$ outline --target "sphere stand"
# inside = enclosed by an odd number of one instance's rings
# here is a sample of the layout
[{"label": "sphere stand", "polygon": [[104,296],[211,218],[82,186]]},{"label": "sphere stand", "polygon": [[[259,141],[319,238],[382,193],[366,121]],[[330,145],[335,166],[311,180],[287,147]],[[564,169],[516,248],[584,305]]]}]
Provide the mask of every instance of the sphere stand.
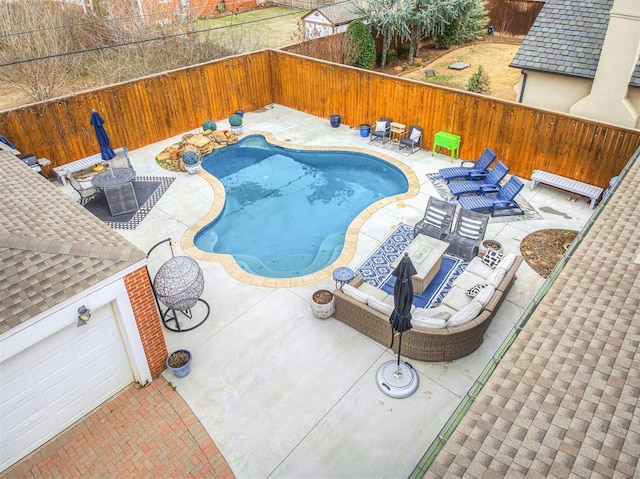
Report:
[{"label": "sphere stand", "polygon": [[[193,263],[198,269],[200,284],[196,286],[198,296],[202,292],[203,284],[201,280],[202,273],[195,260],[184,256],[176,257],[173,248],[174,243],[171,238],[167,238],[154,245],[147,253],[147,260],[152,252],[161,244],[168,243],[171,251],[171,259],[164,263],[156,275],[156,279],[152,281],[147,264],[147,273],[151,284],[155,302],[160,313],[162,323],[165,328],[171,331],[178,332],[183,332],[190,331],[200,326],[208,319],[210,312],[210,305],[203,299],[198,297],[185,304],[184,298],[180,297],[180,292],[175,293],[176,299],[166,294],[159,294],[156,285],[158,278],[172,261],[176,261],[180,258]],[[184,327],[180,325],[179,315],[183,316],[187,319],[193,319],[194,315],[192,309],[199,303],[203,303],[205,310],[204,317],[197,324]],[[170,278],[163,277],[163,286],[166,288]],[[183,309],[175,308],[176,304],[184,306],[188,306]],[[173,302],[173,306],[168,304],[164,308],[161,304]],[[160,298],[164,298],[163,302]]]}]

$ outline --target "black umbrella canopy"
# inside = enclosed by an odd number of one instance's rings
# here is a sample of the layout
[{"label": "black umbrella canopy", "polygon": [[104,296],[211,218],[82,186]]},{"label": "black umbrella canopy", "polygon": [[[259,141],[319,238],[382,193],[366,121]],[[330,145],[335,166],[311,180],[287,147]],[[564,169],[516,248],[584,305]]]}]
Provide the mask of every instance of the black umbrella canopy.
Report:
[{"label": "black umbrella canopy", "polygon": [[396,277],[394,288],[394,308],[389,320],[394,330],[401,333],[412,328],[411,323],[411,310],[414,292],[411,277],[417,273],[417,272],[407,252],[405,253],[399,264],[391,274]]},{"label": "black umbrella canopy", "polygon": [[105,129],[104,128],[104,120],[99,114],[96,110],[92,110],[92,116],[91,114],[90,124],[94,127],[97,140],[99,144],[103,161],[108,161],[116,156],[110,145],[110,141]]}]

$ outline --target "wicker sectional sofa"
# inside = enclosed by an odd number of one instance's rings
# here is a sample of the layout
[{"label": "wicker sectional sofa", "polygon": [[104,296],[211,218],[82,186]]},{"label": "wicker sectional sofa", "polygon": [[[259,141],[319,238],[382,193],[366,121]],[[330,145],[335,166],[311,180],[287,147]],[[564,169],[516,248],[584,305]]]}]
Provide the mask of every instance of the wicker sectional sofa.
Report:
[{"label": "wicker sectional sofa", "polygon": [[[476,284],[487,284],[487,278],[491,279],[493,269],[483,263],[480,257],[474,258],[464,272],[457,277],[450,291],[438,307],[429,309],[417,308],[413,311],[412,329],[403,334],[402,347],[402,355],[414,359],[433,362],[454,360],[471,354],[482,344],[484,335],[492,320],[495,312],[500,306],[516,277],[516,272],[522,262],[522,257],[511,254],[504,257],[503,261],[510,263],[508,267],[496,266],[496,270],[501,269],[505,272],[503,277],[495,277],[495,285],[491,286],[491,291],[479,292],[476,298],[485,297],[479,314],[472,319],[454,326],[450,321],[456,319],[456,314],[475,300],[465,292]],[[389,347],[393,333],[389,321],[389,313],[384,304],[393,306],[393,295],[388,295],[383,291],[365,283],[361,277],[357,277],[341,290],[334,291],[335,301],[335,310],[334,317],[383,345]],[[445,312],[452,316],[447,320],[430,318],[426,316]],[[393,350],[397,352],[398,341],[393,341]],[[374,304],[375,309],[368,304]]]}]

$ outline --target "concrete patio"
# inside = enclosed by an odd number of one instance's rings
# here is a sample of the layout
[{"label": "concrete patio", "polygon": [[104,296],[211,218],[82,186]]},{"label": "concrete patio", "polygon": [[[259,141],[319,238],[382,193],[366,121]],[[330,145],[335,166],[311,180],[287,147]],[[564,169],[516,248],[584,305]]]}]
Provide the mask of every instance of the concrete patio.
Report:
[{"label": "concrete patio", "polygon": [[[334,289],[334,281],[329,277],[314,284],[289,288],[257,287],[235,279],[217,262],[199,262],[205,273],[204,297],[211,307],[211,317],[198,329],[182,333],[164,332],[169,351],[185,347],[194,353],[191,375],[179,380],[166,370],[165,378],[173,383],[205,428],[238,478],[300,477],[407,477],[545,280],[523,262],[516,281],[492,323],[480,349],[468,357],[449,363],[411,362],[420,374],[419,392],[404,400],[393,399],[379,392],[374,377],[379,366],[394,357],[390,350],[334,319],[316,320],[309,307],[310,295],[319,288]],[[354,269],[402,222],[412,226],[422,217],[428,196],[437,194],[426,174],[451,165],[450,158],[424,149],[410,156],[372,145],[359,132],[344,125],[333,129],[327,120],[275,105],[258,112],[247,112],[244,117],[245,131],[269,131],[276,139],[296,145],[348,146],[390,155],[410,167],[421,182],[418,196],[380,207],[361,227],[353,260],[347,265]],[[164,147],[179,140],[178,136],[129,153],[138,175],[178,176],[175,181],[136,230],[118,232],[145,252],[164,237],[179,240],[187,229],[209,211],[215,198],[211,187],[200,175],[175,174],[160,168],[153,159]],[[508,252],[519,252],[519,241],[533,231],[549,228],[580,230],[592,214],[587,200],[567,201],[568,193],[541,186],[532,191],[527,184],[521,194],[541,215],[541,220],[490,220],[487,237],[500,241]],[[166,259],[166,254],[153,255],[149,265],[152,276]],[[77,199],[77,194],[67,186],[69,194]]]}]

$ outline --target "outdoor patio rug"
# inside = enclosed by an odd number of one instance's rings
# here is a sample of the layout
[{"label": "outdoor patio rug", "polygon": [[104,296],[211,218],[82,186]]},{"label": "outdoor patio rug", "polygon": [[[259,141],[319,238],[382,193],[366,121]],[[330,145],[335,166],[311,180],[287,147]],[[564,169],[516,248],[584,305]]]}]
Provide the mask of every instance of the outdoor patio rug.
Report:
[{"label": "outdoor patio rug", "polygon": [[[390,265],[403,251],[413,238],[413,227],[405,224],[401,223],[383,242],[356,270],[357,275],[363,277],[364,281],[392,295],[396,277],[391,275],[393,269]],[[467,266],[469,262],[452,255],[444,254],[441,268],[425,291],[418,295],[414,295],[413,304],[418,307],[424,307],[438,304],[450,289],[454,280]]]},{"label": "outdoor patio rug", "polygon": [[83,204],[85,208],[109,226],[115,229],[123,229],[132,230],[136,228],[166,191],[175,179],[174,177],[154,176],[138,176],[133,182],[134,189],[140,206],[137,211],[116,216],[111,216],[105,197],[101,195]]},{"label": "outdoor patio rug", "polygon": [[[542,216],[531,206],[529,202],[524,199],[522,195],[518,195],[516,200],[525,213],[524,215],[513,215],[498,217],[491,217],[489,221],[493,223],[528,220],[537,220],[542,219]],[[442,199],[448,202],[456,202],[447,185],[446,182],[439,173],[427,173],[426,175],[431,182]]]}]

